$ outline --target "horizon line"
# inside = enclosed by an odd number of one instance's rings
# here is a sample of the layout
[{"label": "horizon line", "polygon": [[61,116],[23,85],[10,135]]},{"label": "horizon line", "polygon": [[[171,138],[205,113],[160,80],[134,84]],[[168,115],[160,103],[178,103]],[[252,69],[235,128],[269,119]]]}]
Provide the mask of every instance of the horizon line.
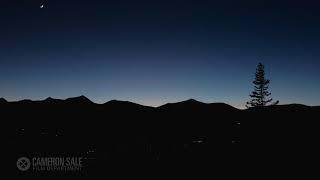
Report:
[{"label": "horizon line", "polygon": [[[64,101],[70,99],[83,97],[87,99],[91,102],[98,105],[102,105],[109,102],[114,101],[127,102],[132,103],[143,106],[157,108],[168,104],[172,104],[177,103],[184,102],[192,100],[205,104],[219,104],[219,103],[228,105],[234,108],[241,110],[247,109],[246,107],[240,108],[241,107],[236,107],[227,103],[223,102],[212,102],[208,103],[197,100],[193,98],[186,99],[186,100],[170,102],[165,103],[161,105],[155,106],[149,105],[145,105],[138,103],[132,101],[115,99],[111,99],[103,103],[98,103],[94,101],[91,100],[91,99],[84,95],[79,95],[81,96],[74,96],[66,98],[54,98],[50,96],[46,98],[42,99],[25,99],[9,101],[5,98],[4,97],[0,97],[0,99],[4,99],[5,101],[10,103],[13,102],[30,101],[35,102],[40,101],[44,101],[47,99],[61,100]],[[313,105],[308,105],[301,103],[290,103],[288,104],[278,104],[281,105],[303,105],[311,107],[316,107],[320,106],[320,105],[316,105],[312,106]]]}]

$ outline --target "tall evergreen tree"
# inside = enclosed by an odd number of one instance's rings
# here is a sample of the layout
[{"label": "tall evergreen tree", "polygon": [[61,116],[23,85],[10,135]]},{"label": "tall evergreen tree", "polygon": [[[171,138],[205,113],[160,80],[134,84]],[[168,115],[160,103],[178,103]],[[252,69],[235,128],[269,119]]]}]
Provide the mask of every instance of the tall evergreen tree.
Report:
[{"label": "tall evergreen tree", "polygon": [[262,63],[259,63],[257,67],[255,75],[255,79],[253,82],[254,86],[254,90],[253,91],[249,96],[251,97],[251,101],[247,102],[247,108],[251,107],[264,106],[271,105],[275,105],[279,103],[279,101],[273,102],[272,103],[273,99],[268,97],[272,94],[268,91],[270,80],[265,79],[265,75],[264,66]]}]

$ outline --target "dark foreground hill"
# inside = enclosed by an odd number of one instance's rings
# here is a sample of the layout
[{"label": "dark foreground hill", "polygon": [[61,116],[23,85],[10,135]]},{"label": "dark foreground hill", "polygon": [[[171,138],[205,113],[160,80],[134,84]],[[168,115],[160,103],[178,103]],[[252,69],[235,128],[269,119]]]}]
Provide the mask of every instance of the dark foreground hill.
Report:
[{"label": "dark foreground hill", "polygon": [[[239,170],[242,166],[243,158],[252,159],[252,163],[261,163],[275,160],[280,163],[289,162],[291,156],[302,145],[308,149],[309,142],[315,135],[315,131],[309,130],[310,125],[320,113],[319,108],[295,104],[240,110],[226,104],[220,103],[208,104],[192,100],[168,104],[155,108],[124,101],[110,101],[104,104],[95,104],[85,97],[81,96],[64,100],[49,98],[42,101],[33,101],[27,100],[16,102],[9,102],[0,98],[1,131],[2,147],[4,158],[3,162],[12,176],[27,177],[43,176],[47,177],[81,176],[92,178],[127,175],[131,173],[142,175],[151,174],[155,175],[174,173],[184,177],[194,174],[204,174],[210,172],[211,175],[216,175],[226,171],[230,173]],[[16,162],[19,157],[49,157],[64,156],[80,156],[84,158],[84,166],[80,172],[35,172],[31,170],[24,172],[17,169]]]}]

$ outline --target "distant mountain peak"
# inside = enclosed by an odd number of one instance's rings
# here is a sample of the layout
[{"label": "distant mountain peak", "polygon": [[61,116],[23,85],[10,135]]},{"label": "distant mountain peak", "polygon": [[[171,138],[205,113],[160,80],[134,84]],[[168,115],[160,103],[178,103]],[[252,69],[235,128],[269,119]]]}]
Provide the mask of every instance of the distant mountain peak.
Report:
[{"label": "distant mountain peak", "polygon": [[113,100],[111,100],[107,102],[105,103],[129,103],[129,101]]},{"label": "distant mountain peak", "polygon": [[58,100],[51,97],[49,97],[47,98],[43,101],[50,102],[51,102],[56,100]]},{"label": "distant mountain peak", "polygon": [[187,100],[175,103],[168,103],[171,104],[180,104],[183,105],[181,104],[186,105],[205,105],[206,103],[201,102],[194,99],[189,99]]},{"label": "distant mountain peak", "polygon": [[201,102],[191,98],[192,99],[185,100],[187,101],[182,101],[182,103],[199,103],[203,104],[203,102]]},{"label": "distant mountain peak", "polygon": [[77,97],[72,97],[65,100],[65,101],[73,103],[89,104],[93,104],[93,102],[85,96],[82,95]]},{"label": "distant mountain peak", "polygon": [[35,102],[29,99],[24,99],[20,101],[17,102],[24,103],[31,103]]},{"label": "distant mountain peak", "polygon": [[227,104],[223,103],[206,103],[193,99],[189,99],[187,100],[175,103],[169,103],[159,107],[161,109],[179,109],[186,110],[184,109],[195,110],[209,110],[213,112],[234,112],[239,110]]},{"label": "distant mountain peak", "polygon": [[111,100],[103,104],[108,105],[117,105],[115,104],[120,105],[125,105],[123,104],[130,105],[135,105],[142,106],[142,105],[128,101],[115,100]]},{"label": "distant mountain peak", "polygon": [[184,107],[186,106],[190,107],[191,106],[195,106],[200,107],[198,106],[206,105],[205,103],[198,101],[194,99],[189,99],[184,101],[173,103],[168,103],[161,106],[159,108],[173,107],[178,106]]},{"label": "distant mountain peak", "polygon": [[44,100],[43,101],[43,102],[48,103],[57,103],[63,101],[59,99],[55,99],[51,97],[49,97]]},{"label": "distant mountain peak", "polygon": [[0,103],[7,103],[7,100],[3,98],[0,98]]}]

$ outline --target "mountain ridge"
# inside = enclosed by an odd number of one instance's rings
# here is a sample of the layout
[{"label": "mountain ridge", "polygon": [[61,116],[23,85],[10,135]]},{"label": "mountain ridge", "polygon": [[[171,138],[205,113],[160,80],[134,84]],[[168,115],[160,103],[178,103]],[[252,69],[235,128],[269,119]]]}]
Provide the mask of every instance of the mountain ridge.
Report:
[{"label": "mountain ridge", "polygon": [[95,103],[85,96],[81,94],[81,96],[72,97],[64,99],[58,99],[50,97],[42,100],[35,100],[25,99],[17,101],[8,101],[4,98],[0,98],[0,104],[4,105],[7,104],[18,104],[22,105],[33,104],[53,104],[86,105],[112,106],[121,106],[134,107],[134,106],[142,108],[145,107],[145,108],[164,109],[169,108],[167,109],[174,108],[202,108],[207,107],[216,108],[222,110],[245,111],[257,111],[262,109],[293,110],[300,110],[298,109],[309,110],[313,109],[315,110],[319,110],[320,106],[310,106],[303,104],[295,103],[270,106],[260,107],[256,107],[245,109],[240,109],[228,104],[221,102],[209,103],[205,103],[194,99],[190,99],[182,101],[171,103],[167,103],[156,107],[143,105],[129,101],[115,100],[111,100],[104,103],[100,104]]},{"label": "mountain ridge", "polygon": [[3,98],[0,98],[0,104],[5,103],[7,103],[7,100]]}]

